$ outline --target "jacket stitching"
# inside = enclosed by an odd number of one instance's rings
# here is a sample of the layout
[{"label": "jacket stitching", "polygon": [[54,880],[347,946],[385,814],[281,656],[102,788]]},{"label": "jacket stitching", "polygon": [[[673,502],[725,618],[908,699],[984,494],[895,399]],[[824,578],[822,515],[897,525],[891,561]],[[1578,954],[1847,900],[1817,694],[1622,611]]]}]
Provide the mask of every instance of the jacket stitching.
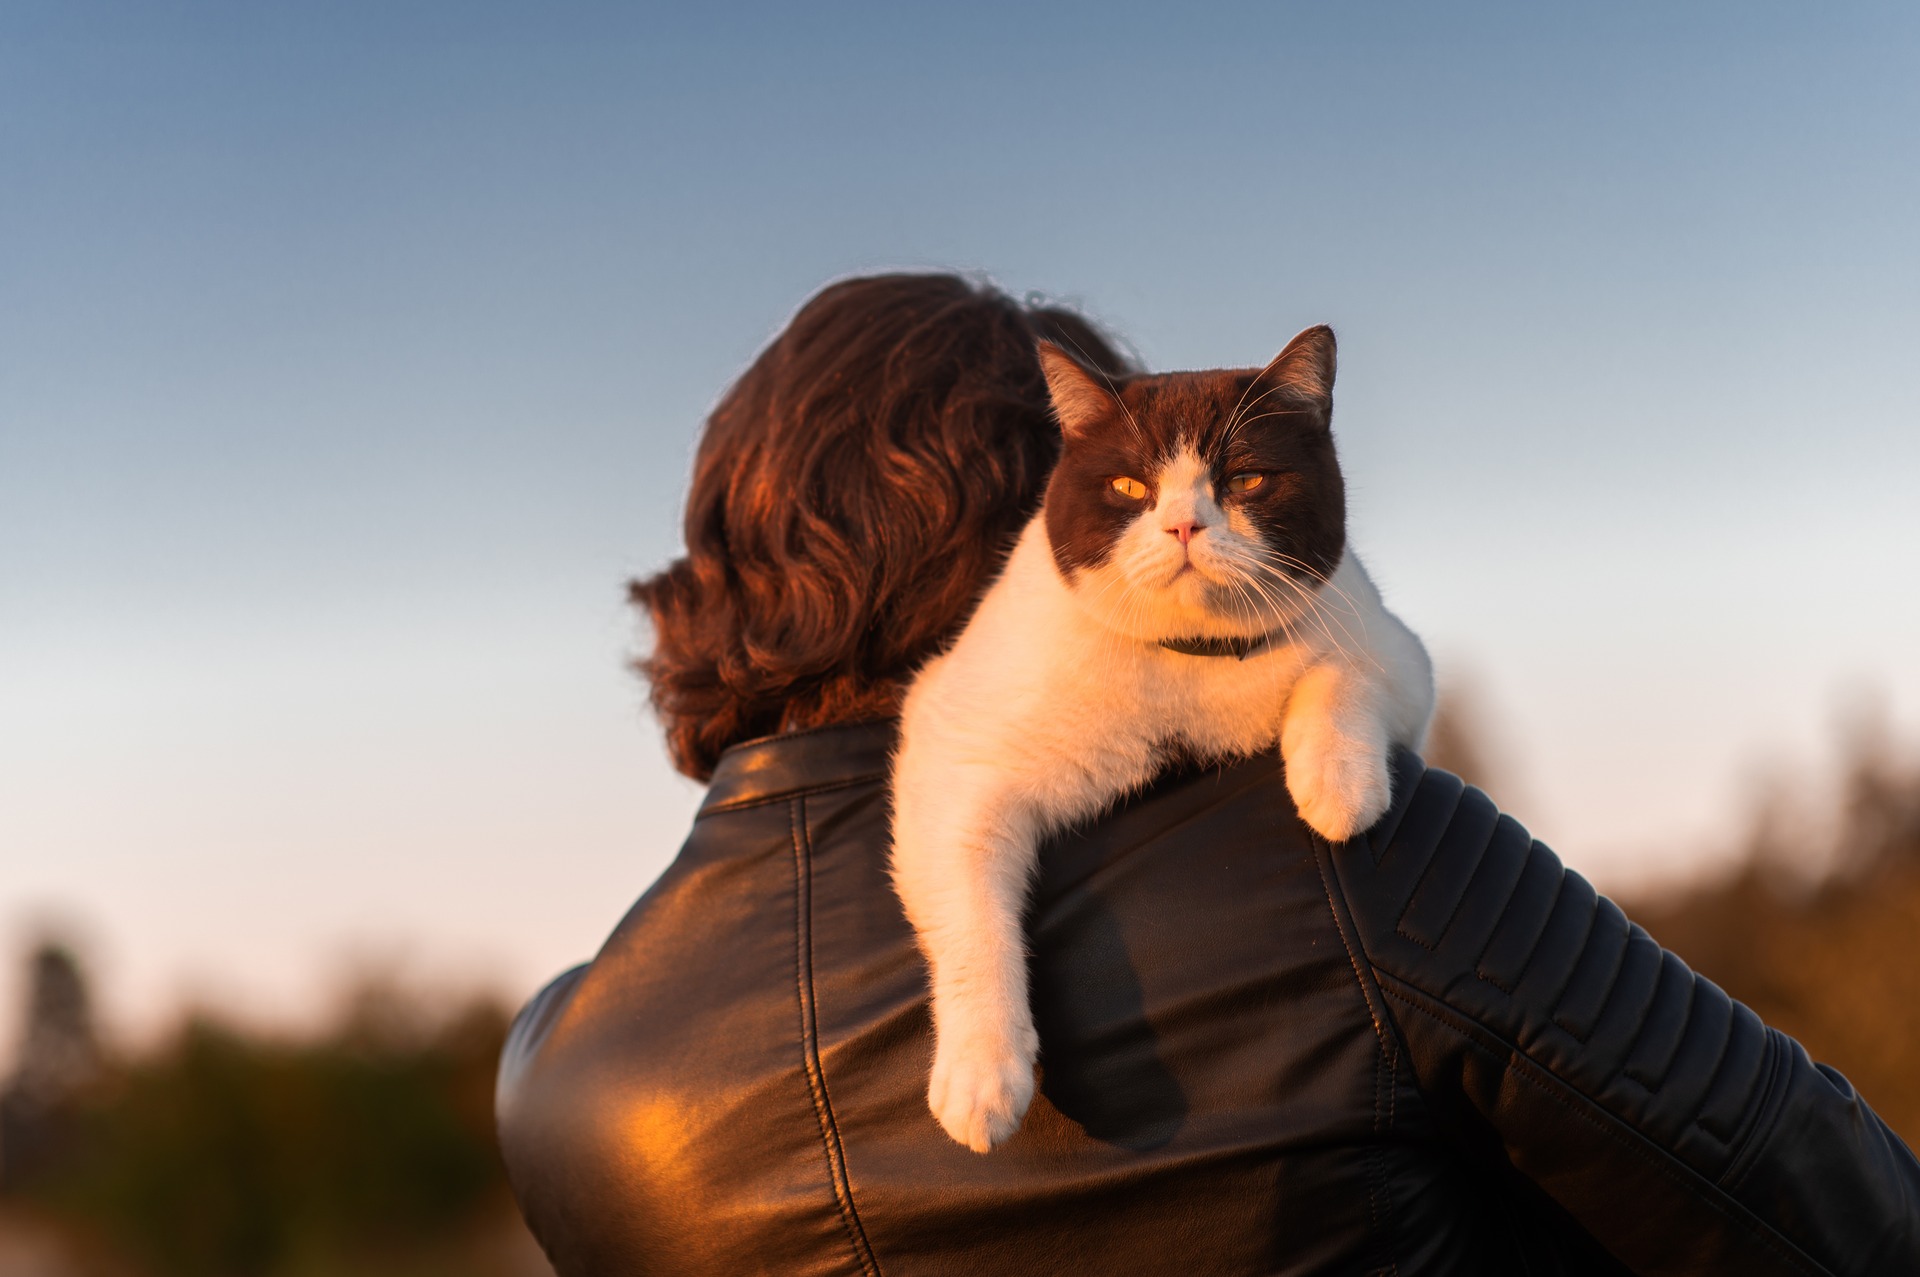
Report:
[{"label": "jacket stitching", "polygon": [[1445,919],[1439,923],[1431,944],[1406,930],[1409,918],[1423,890],[1431,890],[1442,875],[1436,865],[1445,842],[1445,833],[1451,832],[1460,815],[1460,808],[1469,792],[1481,793],[1468,787],[1462,790],[1448,819],[1441,840],[1428,860],[1396,923],[1396,932],[1431,952],[1438,952],[1460,915],[1501,830],[1499,814],[1496,809],[1494,822],[1475,852],[1472,862],[1464,870],[1445,874],[1447,879],[1464,879],[1459,892]]},{"label": "jacket stitching", "polygon": [[[1673,1065],[1686,1043],[1686,1029],[1693,1020],[1698,983],[1690,979],[1683,982],[1685,1002],[1679,1020],[1680,1026],[1657,1073],[1645,1064],[1636,1062],[1636,1058],[1649,1041],[1648,1025],[1668,977],[1670,956],[1663,949],[1652,982],[1652,990],[1640,1015],[1621,1069],[1622,1076],[1637,1084],[1650,1096],[1658,1096],[1673,1071]],[[1727,1029],[1717,1054],[1714,1067],[1709,1076],[1709,1090],[1734,1034],[1734,1018],[1729,1010]],[[1728,1142],[1704,1126],[1697,1115],[1691,1124],[1724,1145]]]},{"label": "jacket stitching", "polygon": [[[1398,1229],[1393,1225],[1394,1215],[1392,1184],[1383,1167],[1383,1197],[1385,1201],[1389,1227],[1389,1231],[1386,1244],[1389,1264],[1388,1271],[1393,1277],[1398,1275],[1397,1246]],[[1387,1089],[1387,1120],[1386,1133],[1391,1133],[1396,1128],[1399,1060],[1397,1055],[1385,1061]]]},{"label": "jacket stitching", "polygon": [[[1365,1174],[1368,1202],[1367,1249],[1377,1256],[1383,1249],[1379,1193],[1381,1176],[1379,1140],[1377,1138],[1368,1145],[1365,1162]],[[1373,1131],[1378,1135],[1381,1123],[1380,1052],[1376,1051],[1375,1068],[1373,1082]]]},{"label": "jacket stitching", "polygon": [[[1385,1164],[1383,1142],[1377,1137],[1368,1150],[1370,1212],[1375,1250],[1386,1262],[1379,1272],[1397,1277],[1397,1262],[1390,1230],[1392,1210],[1389,1178]],[[1383,1088],[1391,1095],[1391,1088],[1386,1085],[1390,1063],[1383,1051],[1376,1055],[1374,1120],[1376,1135],[1383,1134],[1382,1120]]]},{"label": "jacket stitching", "polygon": [[1388,1130],[1391,1131],[1397,1128],[1397,1104],[1399,1069],[1399,1061],[1396,1057],[1391,1063],[1388,1117]]},{"label": "jacket stitching", "polygon": [[1395,934],[1408,941],[1431,953],[1438,953],[1438,947],[1396,926]]},{"label": "jacket stitching", "polygon": [[[1710,1194],[1701,1192],[1694,1180],[1709,1182],[1688,1167],[1687,1174],[1675,1167],[1672,1155],[1656,1146],[1653,1151],[1618,1128],[1619,1119],[1602,1109],[1605,1120],[1577,1104],[1532,1073],[1544,1068],[1523,1052],[1491,1034],[1506,1053],[1505,1072],[1533,1088],[1549,1100],[1605,1136],[1647,1164],[1720,1216],[1739,1232],[1768,1249],[1795,1270],[1816,1277],[1823,1277],[1827,1270],[1814,1265],[1790,1243],[1742,1217]],[[1459,1035],[1470,1048],[1497,1062],[1502,1053],[1485,1044],[1468,1028],[1419,998],[1383,983],[1382,991]],[[1548,1076],[1590,1105],[1598,1104],[1580,1090],[1549,1072]]]},{"label": "jacket stitching", "polygon": [[[1602,897],[1589,917],[1586,936],[1570,968],[1566,984],[1554,1000],[1551,1021],[1582,1046],[1586,1046],[1597,1032],[1619,990],[1620,975],[1624,969],[1632,939],[1633,925]],[[1601,982],[1603,990],[1600,1000],[1584,1035],[1570,1023],[1564,1008],[1575,981],[1594,949],[1597,925],[1610,907],[1626,926],[1616,951],[1607,961],[1606,972]],[[1597,943],[1608,943],[1604,935]]]},{"label": "jacket stitching", "polygon": [[[1484,972],[1483,966],[1495,940],[1499,934],[1498,926],[1476,959],[1475,973],[1478,978],[1511,997],[1524,980],[1559,901],[1566,879],[1563,868],[1555,878],[1552,894],[1541,913],[1542,922],[1520,963],[1519,969],[1509,985]],[[1530,846],[1528,854],[1530,861],[1538,847],[1537,843]],[[1502,916],[1513,901],[1511,895],[1502,908]]]},{"label": "jacket stitching", "polygon": [[[1399,827],[1411,806],[1413,796],[1420,786],[1429,770],[1415,753],[1403,750],[1393,758],[1389,810],[1375,825],[1361,836],[1366,844],[1371,862],[1377,869],[1386,851],[1398,833]],[[1403,759],[1411,759],[1415,767],[1406,769],[1402,765]]]},{"label": "jacket stitching", "polygon": [[[1416,899],[1434,871],[1434,861],[1438,856],[1447,832],[1458,813],[1466,792],[1464,785],[1453,797],[1452,805],[1440,823],[1441,834],[1418,867],[1411,891],[1402,903],[1395,921],[1395,933],[1431,952],[1437,952],[1438,939],[1443,937],[1447,925],[1442,926],[1434,944],[1429,944],[1406,930],[1407,916],[1412,910]],[[1394,842],[1398,840],[1399,829],[1396,825]]]},{"label": "jacket stitching", "polygon": [[1365,967],[1348,932],[1348,921],[1343,918],[1331,873],[1331,846],[1317,835],[1312,835],[1311,840],[1315,850],[1315,864],[1321,878],[1323,890],[1336,931],[1348,960],[1383,1053],[1397,1054],[1399,1044],[1387,1025],[1384,1009],[1376,1000],[1377,986],[1370,986]]},{"label": "jacket stitching", "polygon": [[1495,914],[1497,921],[1489,931],[1486,939],[1474,957],[1475,977],[1509,995],[1513,992],[1496,979],[1488,975],[1484,968],[1486,956],[1499,932],[1499,920],[1505,920],[1508,910],[1526,878],[1527,869],[1533,862],[1533,848],[1531,843],[1522,854],[1521,867]]},{"label": "jacket stitching", "polygon": [[[1376,1057],[1374,1092],[1374,1128],[1376,1135],[1382,1134],[1381,1093],[1383,1072],[1397,1077],[1398,1042],[1383,1022],[1385,1007],[1376,1003],[1377,989],[1370,989],[1365,970],[1347,933],[1336,898],[1331,871],[1332,846],[1317,835],[1310,835],[1316,869],[1320,876],[1331,919],[1348,960],[1379,1045]],[[1386,1179],[1379,1140],[1368,1151],[1366,1173],[1369,1203],[1369,1229],[1376,1251],[1387,1260],[1386,1266],[1371,1271],[1397,1277],[1397,1258],[1384,1221],[1391,1212],[1391,1200],[1386,1195]],[[1391,1129],[1394,1121],[1394,1087],[1388,1085],[1386,1129]]]},{"label": "jacket stitching", "polygon": [[794,797],[790,805],[790,825],[795,867],[796,947],[796,982],[804,1067],[838,1213],[861,1272],[869,1277],[880,1277],[879,1269],[852,1200],[842,1145],[820,1061],[811,956],[811,843],[807,834],[804,798]]},{"label": "jacket stitching", "polygon": [[1760,1066],[1765,1072],[1761,1108],[1752,1115],[1740,1114],[1732,1124],[1719,1119],[1708,1107],[1729,1064],[1729,1054],[1734,1050],[1740,1027],[1741,1006],[1728,999],[1727,1018],[1716,1049],[1713,1064],[1708,1073],[1708,1085],[1700,1104],[1700,1114],[1695,1120],[1695,1126],[1730,1150],[1730,1157],[1737,1159],[1738,1152],[1745,1148],[1743,1132],[1752,1132],[1760,1118],[1768,1112],[1775,1076],[1774,1072],[1777,1056],[1772,1033],[1761,1026],[1765,1047]]},{"label": "jacket stitching", "polygon": [[[1579,972],[1581,964],[1593,939],[1596,921],[1601,914],[1596,897],[1592,907],[1574,906],[1580,915],[1580,929],[1578,941],[1572,947],[1565,971],[1549,995],[1543,999],[1551,1019],[1560,1027],[1578,1040],[1578,1035],[1565,1028],[1559,1008]],[[1553,908],[1542,931],[1543,937],[1550,931],[1562,900],[1566,899],[1566,890],[1570,876],[1562,872],[1562,890],[1556,894]],[[1535,951],[1529,954],[1529,964],[1537,952],[1537,945]],[[1589,884],[1586,895],[1595,896]]]},{"label": "jacket stitching", "polygon": [[[1759,1111],[1745,1136],[1741,1150],[1725,1174],[1723,1181],[1728,1192],[1736,1192],[1758,1160],[1758,1155],[1774,1125],[1784,1101],[1783,1074],[1791,1071],[1791,1057],[1778,1036],[1770,1032],[1767,1036],[1767,1080]],[[1733,1035],[1730,1025],[1729,1038]]]},{"label": "jacket stitching", "polygon": [[1489,975],[1476,964],[1475,974],[1478,979],[1498,990],[1502,993],[1511,997],[1514,992],[1514,988]]}]

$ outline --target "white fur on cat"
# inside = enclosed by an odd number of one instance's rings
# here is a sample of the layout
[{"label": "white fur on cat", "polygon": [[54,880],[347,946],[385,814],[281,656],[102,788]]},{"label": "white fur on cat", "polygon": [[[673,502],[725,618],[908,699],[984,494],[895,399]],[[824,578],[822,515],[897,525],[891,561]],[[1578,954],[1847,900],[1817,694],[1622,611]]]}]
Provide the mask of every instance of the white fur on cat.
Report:
[{"label": "white fur on cat", "polygon": [[[952,649],[928,664],[909,691],[894,774],[894,880],[931,968],[936,1049],[928,1097],[934,1116],[953,1139],[984,1153],[1017,1129],[1032,1099],[1038,1042],[1030,1010],[1022,915],[1044,836],[1095,815],[1157,773],[1173,743],[1204,757],[1246,756],[1280,746],[1289,789],[1305,821],[1330,840],[1341,841],[1371,825],[1389,806],[1388,753],[1393,743],[1419,747],[1434,703],[1430,665],[1420,641],[1390,612],[1350,551],[1318,589],[1284,578],[1243,514],[1216,499],[1208,466],[1186,449],[1154,476],[1157,501],[1128,527],[1106,562],[1067,580],[1055,562],[1042,513],[1027,526],[1001,575]],[[1282,637],[1245,658],[1183,654],[1157,645],[1161,638],[1257,636],[1279,631]]]}]

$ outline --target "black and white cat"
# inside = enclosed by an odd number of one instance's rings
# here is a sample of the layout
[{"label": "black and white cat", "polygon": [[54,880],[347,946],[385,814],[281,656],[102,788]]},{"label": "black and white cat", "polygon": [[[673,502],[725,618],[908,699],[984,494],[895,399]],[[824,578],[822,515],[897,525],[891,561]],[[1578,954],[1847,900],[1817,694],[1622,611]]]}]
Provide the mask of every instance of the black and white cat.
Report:
[{"label": "black and white cat", "polygon": [[1044,342],[1039,353],[1065,442],[1042,505],[957,643],[920,672],[904,703],[902,740],[894,767],[894,882],[930,965],[936,1045],[928,1103],[948,1135],[982,1153],[1012,1135],[1032,1099],[1038,1042],[1029,1005],[1022,913],[1044,836],[1095,815],[1154,775],[1172,754],[1212,759],[1281,748],[1288,787],[1306,823],[1339,842],[1370,826],[1389,807],[1389,746],[1420,746],[1434,705],[1430,662],[1418,638],[1390,612],[1346,543],[1344,489],[1330,429],[1335,337],[1324,325],[1301,333],[1265,368],[1104,379]]}]

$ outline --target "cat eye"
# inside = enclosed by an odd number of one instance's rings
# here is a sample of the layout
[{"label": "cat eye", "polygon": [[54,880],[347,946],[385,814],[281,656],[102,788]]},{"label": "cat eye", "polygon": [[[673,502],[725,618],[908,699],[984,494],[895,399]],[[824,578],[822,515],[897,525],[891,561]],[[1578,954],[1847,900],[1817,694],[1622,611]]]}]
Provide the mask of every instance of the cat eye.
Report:
[{"label": "cat eye", "polygon": [[1114,478],[1111,482],[1113,489],[1129,499],[1138,500],[1143,499],[1147,494],[1146,485],[1134,478],[1122,476]]},{"label": "cat eye", "polygon": [[1229,477],[1227,486],[1230,491],[1237,494],[1243,494],[1251,491],[1259,487],[1265,482],[1266,476],[1258,472],[1243,472]]}]

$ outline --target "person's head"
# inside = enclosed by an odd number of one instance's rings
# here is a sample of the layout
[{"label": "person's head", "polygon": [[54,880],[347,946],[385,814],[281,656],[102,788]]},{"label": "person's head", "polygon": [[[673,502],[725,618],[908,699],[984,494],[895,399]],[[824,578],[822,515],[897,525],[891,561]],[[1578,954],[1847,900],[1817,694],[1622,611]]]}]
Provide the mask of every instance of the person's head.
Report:
[{"label": "person's head", "polygon": [[1066,310],[1031,307],[952,275],[889,275],[843,281],[818,293],[724,395],[709,418],[697,452],[684,529],[686,553],[663,572],[630,585],[630,598],[650,615],[654,647],[640,662],[679,770],[705,780],[724,748],[755,736],[893,714],[914,671],[958,632],[1042,495],[1061,443],[1035,346],[1041,337],[1066,346],[1094,367],[1121,374],[1128,364],[1089,323]]}]

